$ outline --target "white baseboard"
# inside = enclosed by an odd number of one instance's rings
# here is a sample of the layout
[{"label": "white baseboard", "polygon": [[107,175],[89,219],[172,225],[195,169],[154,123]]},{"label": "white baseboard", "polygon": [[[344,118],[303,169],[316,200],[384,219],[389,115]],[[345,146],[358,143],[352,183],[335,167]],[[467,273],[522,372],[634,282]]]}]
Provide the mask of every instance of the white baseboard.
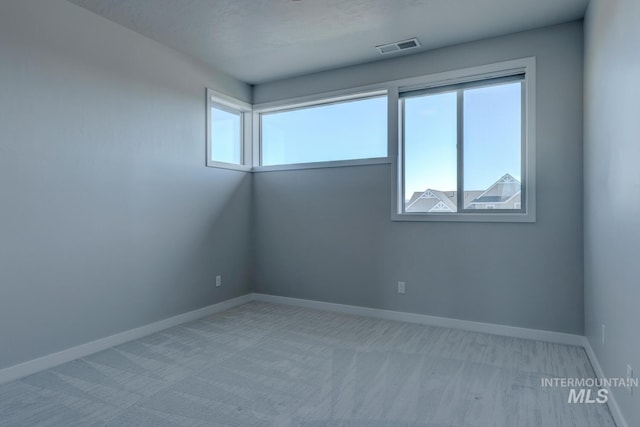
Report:
[{"label": "white baseboard", "polygon": [[248,294],[199,309],[156,322],[84,344],[9,367],[0,370],[0,384],[36,373],[79,358],[158,332],[171,327],[212,315],[249,302],[253,299],[252,294]]},{"label": "white baseboard", "polygon": [[[617,427],[628,427],[628,424],[619,407],[615,398],[615,390],[611,389],[608,389],[608,399],[607,404],[616,423]],[[606,378],[605,374],[588,339],[583,336],[583,346],[594,370],[597,377],[600,378]]]},{"label": "white baseboard", "polygon": [[[224,311],[251,301],[259,301],[297,306],[363,316],[465,330],[477,332],[550,342],[583,347],[598,378],[605,378],[604,373],[590,344],[586,337],[578,335],[493,324],[410,313],[340,304],[254,293],[238,297],[196,310],[84,344],[9,367],[0,370],[0,384],[36,373],[56,366],[166,329],[178,325]],[[608,405],[618,427],[629,427],[615,399],[613,390],[609,390]]]},{"label": "white baseboard", "polygon": [[557,343],[583,347],[584,337],[579,335],[532,329],[470,321],[426,315],[348,305],[294,298],[254,293],[252,299],[259,301],[284,304],[364,316],[422,324],[426,325],[460,329],[477,332]]},{"label": "white baseboard", "polygon": [[[543,341],[568,345],[578,346],[584,348],[598,378],[606,378],[603,371],[587,338],[580,335],[562,333],[478,322],[409,313],[332,303],[271,295],[254,293],[251,299],[258,301],[291,305],[296,306],[337,312],[383,319],[410,322],[433,326],[445,327],[505,336]],[[618,427],[629,427],[615,399],[613,390],[609,390],[608,406]]]}]

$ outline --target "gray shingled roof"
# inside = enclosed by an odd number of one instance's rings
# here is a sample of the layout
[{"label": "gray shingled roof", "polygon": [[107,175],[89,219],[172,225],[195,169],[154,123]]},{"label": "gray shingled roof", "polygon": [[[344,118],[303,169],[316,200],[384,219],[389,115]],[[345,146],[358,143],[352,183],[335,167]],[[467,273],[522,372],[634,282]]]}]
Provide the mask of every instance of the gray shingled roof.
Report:
[{"label": "gray shingled roof", "polygon": [[470,203],[502,203],[510,199],[521,191],[521,183],[511,175],[507,173],[498,180],[495,183],[479,196]]}]

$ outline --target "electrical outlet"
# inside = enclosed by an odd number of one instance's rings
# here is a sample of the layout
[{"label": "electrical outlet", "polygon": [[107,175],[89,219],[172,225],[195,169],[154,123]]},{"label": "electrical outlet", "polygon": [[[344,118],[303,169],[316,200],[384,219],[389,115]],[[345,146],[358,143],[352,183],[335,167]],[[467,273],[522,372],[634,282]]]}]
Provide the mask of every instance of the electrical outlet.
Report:
[{"label": "electrical outlet", "polygon": [[601,338],[602,346],[606,345],[605,344],[605,324],[602,324],[601,327]]},{"label": "electrical outlet", "polygon": [[405,294],[405,282],[399,281],[397,284],[397,290],[398,294]]},{"label": "electrical outlet", "polygon": [[222,279],[221,275],[217,275],[219,276],[216,276],[216,287],[220,287],[222,283]]},{"label": "electrical outlet", "polygon": [[[634,372],[632,366],[628,364],[627,366],[627,370],[626,377],[627,375],[627,380],[632,380],[634,377]],[[628,390],[631,396],[632,395],[633,397],[634,392],[634,388],[630,383],[628,389]]]}]

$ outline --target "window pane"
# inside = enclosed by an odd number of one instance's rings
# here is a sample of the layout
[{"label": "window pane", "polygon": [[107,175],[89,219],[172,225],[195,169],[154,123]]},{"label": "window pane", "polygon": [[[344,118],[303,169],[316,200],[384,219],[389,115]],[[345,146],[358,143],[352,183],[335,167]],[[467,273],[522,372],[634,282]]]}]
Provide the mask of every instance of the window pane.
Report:
[{"label": "window pane", "polygon": [[520,209],[521,197],[521,145],[522,140],[521,99],[521,82],[464,90],[464,188],[466,209]]},{"label": "window pane", "polygon": [[234,113],[223,110],[216,107],[211,107],[211,160],[221,162],[237,164],[242,164],[241,125],[241,117],[240,113]]},{"label": "window pane", "polygon": [[404,192],[406,212],[420,212],[445,213],[456,212],[457,172],[457,92],[444,93],[404,99]]},{"label": "window pane", "polygon": [[371,98],[279,112],[262,114],[261,121],[262,165],[275,165],[383,157],[387,157],[387,106],[386,97]]}]

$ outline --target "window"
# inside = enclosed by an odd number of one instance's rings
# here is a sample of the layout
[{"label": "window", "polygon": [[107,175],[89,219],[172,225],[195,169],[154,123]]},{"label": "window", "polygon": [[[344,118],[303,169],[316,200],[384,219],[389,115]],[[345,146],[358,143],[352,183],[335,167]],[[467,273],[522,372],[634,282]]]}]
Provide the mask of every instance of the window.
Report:
[{"label": "window", "polygon": [[247,135],[250,128],[251,114],[251,106],[240,101],[215,92],[209,89],[207,93],[207,166],[221,167],[235,169],[248,169],[250,165],[250,156],[251,152]]},{"label": "window", "polygon": [[278,101],[253,106],[208,89],[207,107],[207,165],[256,172],[387,163],[391,165],[392,220],[413,221],[535,222],[535,57],[362,86],[348,91],[342,90],[302,99]]},{"label": "window", "polygon": [[486,76],[468,78],[461,75],[458,82],[447,79],[445,84],[430,83],[428,87],[398,90],[399,136],[396,203],[394,219],[411,220],[535,221],[533,190],[533,116],[532,99],[527,99],[533,84],[532,68],[526,66],[521,69],[490,73]]},{"label": "window", "polygon": [[211,108],[211,160],[228,163],[238,164],[242,164],[242,114],[234,111],[230,111],[224,108],[213,105]]},{"label": "window", "polygon": [[374,94],[352,96],[347,99],[336,99],[299,107],[288,106],[283,109],[260,112],[261,166],[285,165],[337,161],[348,161],[360,159],[387,158],[387,97],[379,93]]}]

